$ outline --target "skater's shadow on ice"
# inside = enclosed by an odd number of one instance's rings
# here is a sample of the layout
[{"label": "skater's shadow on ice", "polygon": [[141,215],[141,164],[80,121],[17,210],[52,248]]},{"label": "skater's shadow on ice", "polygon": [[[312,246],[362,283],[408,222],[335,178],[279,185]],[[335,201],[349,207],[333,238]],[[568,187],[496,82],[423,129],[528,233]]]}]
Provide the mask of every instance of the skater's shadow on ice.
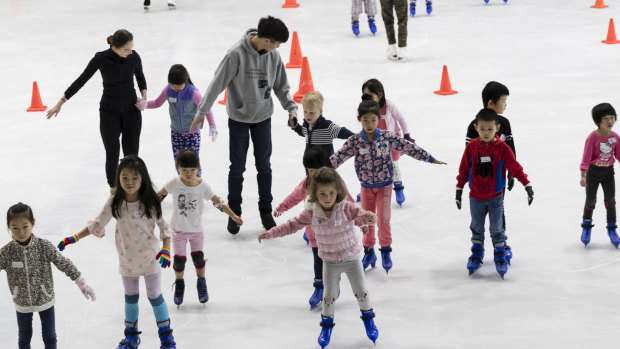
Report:
[{"label": "skater's shadow on ice", "polygon": [[471,276],[466,268],[453,268],[435,269],[431,270],[431,275],[430,277],[433,283],[439,288],[443,289],[465,284],[471,282],[509,282],[510,278],[509,274],[505,274],[505,279],[502,279],[495,269],[495,265],[491,261],[491,266],[484,265]]}]

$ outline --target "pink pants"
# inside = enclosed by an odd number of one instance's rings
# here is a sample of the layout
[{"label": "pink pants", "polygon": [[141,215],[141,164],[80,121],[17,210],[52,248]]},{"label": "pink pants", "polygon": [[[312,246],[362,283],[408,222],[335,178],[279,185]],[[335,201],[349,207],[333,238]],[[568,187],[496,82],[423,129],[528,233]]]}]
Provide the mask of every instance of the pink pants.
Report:
[{"label": "pink pants", "polygon": [[[361,205],[362,209],[376,213],[377,217],[377,221],[379,241],[381,247],[390,246],[392,242],[390,221],[391,215],[391,198],[393,185],[391,184],[378,188],[361,188]],[[368,247],[374,247],[376,242],[375,235],[375,229],[374,225],[370,225],[367,233],[363,237],[363,246]]]},{"label": "pink pants", "polygon": [[172,238],[173,251],[175,255],[186,257],[186,247],[188,240],[190,244],[190,248],[191,252],[200,252],[203,250],[204,242],[204,234],[201,232],[195,233],[191,233],[174,230],[175,234]]}]

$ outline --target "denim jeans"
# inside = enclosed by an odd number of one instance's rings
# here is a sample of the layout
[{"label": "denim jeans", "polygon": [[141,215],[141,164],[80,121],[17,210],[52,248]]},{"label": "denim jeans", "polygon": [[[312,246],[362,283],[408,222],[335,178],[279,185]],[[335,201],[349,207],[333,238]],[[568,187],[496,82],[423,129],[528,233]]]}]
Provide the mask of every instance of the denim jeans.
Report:
[{"label": "denim jeans", "polygon": [[258,123],[246,123],[235,121],[231,119],[228,120],[229,132],[229,150],[230,164],[228,180],[228,206],[237,214],[241,214],[242,191],[246,161],[250,138],[253,144],[259,195],[258,207],[260,211],[272,211],[271,205],[273,198],[271,193],[272,181],[272,174],[270,162],[270,157],[272,152],[271,131],[271,118]]},{"label": "denim jeans", "polygon": [[[57,339],[55,329],[55,317],[54,306],[44,311],[38,313],[41,321],[42,333],[43,341],[45,345],[45,349],[57,349]],[[18,334],[18,349],[29,349],[31,348],[30,344],[32,336],[32,325],[33,313],[25,313],[17,312]]]},{"label": "denim jeans", "polygon": [[476,240],[484,243],[485,223],[485,218],[488,212],[489,218],[489,228],[492,241],[494,245],[496,244],[505,242],[505,229],[503,225],[503,195],[499,195],[498,197],[488,200],[478,200],[470,197],[470,207],[471,219],[472,217],[470,228],[472,232],[472,241]]}]

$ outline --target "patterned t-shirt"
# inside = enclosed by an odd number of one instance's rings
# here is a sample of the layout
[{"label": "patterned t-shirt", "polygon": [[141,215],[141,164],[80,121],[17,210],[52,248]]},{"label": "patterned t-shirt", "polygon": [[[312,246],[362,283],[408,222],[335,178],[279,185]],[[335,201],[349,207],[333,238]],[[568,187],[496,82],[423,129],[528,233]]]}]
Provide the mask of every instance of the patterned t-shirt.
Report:
[{"label": "patterned t-shirt", "polygon": [[172,195],[173,200],[173,212],[171,220],[171,227],[173,230],[193,233],[194,232],[203,232],[202,217],[204,206],[204,201],[209,200],[215,195],[209,185],[203,180],[198,186],[192,187],[187,186],[181,181],[180,177],[175,177],[167,183],[164,187],[168,193]]}]

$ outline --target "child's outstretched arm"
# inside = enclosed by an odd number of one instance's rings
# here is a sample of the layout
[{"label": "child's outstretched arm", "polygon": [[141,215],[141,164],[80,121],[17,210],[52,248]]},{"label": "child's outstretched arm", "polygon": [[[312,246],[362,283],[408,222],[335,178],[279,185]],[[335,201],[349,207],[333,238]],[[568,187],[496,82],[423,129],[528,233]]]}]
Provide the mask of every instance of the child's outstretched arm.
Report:
[{"label": "child's outstretched arm", "polygon": [[348,138],[340,149],[332,155],[330,156],[330,160],[333,168],[336,169],[343,163],[350,158],[356,155],[357,149],[354,144],[355,142],[354,137]]},{"label": "child's outstretched arm", "polygon": [[160,200],[160,202],[162,202],[168,194],[168,192],[165,188],[161,188],[157,193],[158,196]]},{"label": "child's outstretched arm", "polygon": [[524,185],[527,193],[528,199],[528,207],[532,203],[534,195],[531,183],[528,178],[528,177],[524,172],[522,167],[516,160],[514,154],[506,144],[507,151],[506,149],[505,154],[505,163],[508,170],[517,179]]},{"label": "child's outstretched arm", "polygon": [[58,269],[64,273],[73,281],[77,284],[81,292],[87,299],[90,298],[93,302],[95,299],[95,295],[93,290],[86,283],[80,272],[70,260],[62,255],[53,245],[50,241],[44,240],[43,253],[46,259],[47,260],[55,265]]},{"label": "child's outstretched arm", "polygon": [[147,101],[146,104],[146,109],[153,109],[158,108],[163,105],[166,100],[166,93],[167,87],[164,87],[164,88],[160,94],[155,100]]},{"label": "child's outstretched arm", "polygon": [[163,239],[163,245],[160,251],[156,256],[155,258],[160,264],[162,268],[166,268],[170,266],[171,262],[170,245],[170,240],[172,240],[168,237]]},{"label": "child's outstretched arm", "polygon": [[307,180],[307,176],[302,182],[297,185],[293,190],[276,208],[273,213],[273,217],[278,217],[291,208],[295,206],[300,202],[304,200],[307,196],[306,186]]},{"label": "child's outstretched arm", "polygon": [[58,243],[57,247],[59,251],[63,251],[66,246],[72,244],[76,243],[81,239],[89,235],[90,235],[90,233],[88,229],[88,227],[84,227],[78,234],[71,235],[73,236],[66,237]]},{"label": "child's outstretched arm", "polygon": [[300,215],[282,224],[272,228],[268,231],[261,233],[258,237],[259,244],[263,239],[269,239],[275,237],[279,237],[291,234],[303,228],[308,225],[312,225],[312,210],[306,208]]},{"label": "child's outstretched arm", "polygon": [[225,213],[236,223],[238,227],[242,226],[243,222],[241,218],[231,210],[229,206],[224,203],[221,199],[221,198],[216,195],[214,195],[211,199],[212,202],[215,207],[221,211]]},{"label": "child's outstretched arm", "polygon": [[410,156],[414,159],[440,165],[446,165],[447,163],[440,161],[436,159],[425,150],[420,147],[415,143],[406,140],[392,133],[388,138],[393,149]]},{"label": "child's outstretched arm", "polygon": [[342,202],[345,204],[344,212],[347,218],[357,223],[364,225],[374,225],[377,220],[375,214],[369,211],[365,211],[354,203],[347,201]]},{"label": "child's outstretched arm", "polygon": [[[205,115],[209,125],[209,135],[212,139],[212,142],[215,142],[218,135],[218,133],[214,118],[214,116],[212,110],[209,110]],[[194,91],[193,100],[196,105],[199,105],[202,99],[202,97],[197,87]],[[203,123],[200,123],[200,127],[202,130],[204,121]]]}]

